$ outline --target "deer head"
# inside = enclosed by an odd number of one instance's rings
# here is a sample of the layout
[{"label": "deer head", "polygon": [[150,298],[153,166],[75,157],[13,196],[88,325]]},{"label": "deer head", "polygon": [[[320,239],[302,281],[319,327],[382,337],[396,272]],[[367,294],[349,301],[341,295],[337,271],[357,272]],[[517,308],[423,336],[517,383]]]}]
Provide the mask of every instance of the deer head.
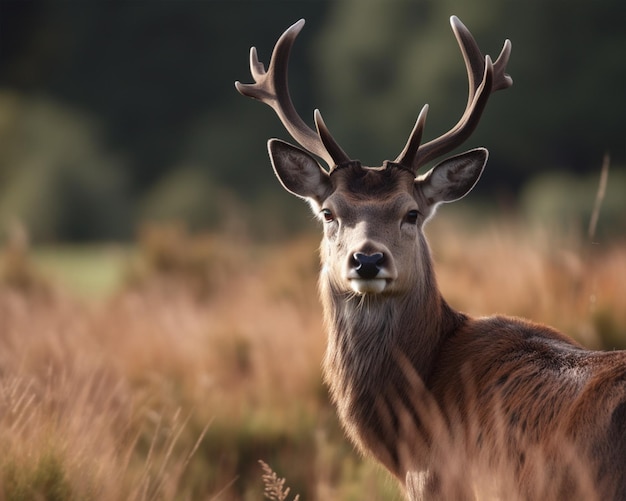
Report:
[{"label": "deer head", "polygon": [[[381,167],[367,167],[349,157],[331,135],[318,109],[314,113],[315,131],[306,125],[295,110],[288,91],[287,72],[289,55],[294,42],[305,21],[300,20],[285,31],[276,44],[268,70],[259,62],[255,47],[251,49],[250,65],[255,84],[234,83],[240,94],[262,101],[273,108],[289,133],[304,150],[277,139],[269,140],[268,147],[275,173],[286,190],[308,201],[314,212],[324,224],[324,238],[322,248],[323,272],[334,290],[362,294],[402,294],[419,282],[424,261],[418,258],[426,249],[422,226],[434,212],[438,204],[457,200],[465,196],[477,182],[484,168],[488,154],[487,149],[479,148],[444,160],[422,175],[418,175],[418,170],[430,161],[446,154],[464,142],[476,127],[491,93],[511,86],[512,80],[505,72],[511,48],[510,41],[506,41],[498,59],[493,64],[489,56],[483,56],[471,34],[458,18],[452,16],[451,24],[465,60],[469,83],[469,94],[465,111],[456,125],[445,134],[424,144],[420,144],[429,106],[424,106],[404,148],[393,161],[385,161]],[[322,168],[316,157],[328,164],[328,169]]]}]

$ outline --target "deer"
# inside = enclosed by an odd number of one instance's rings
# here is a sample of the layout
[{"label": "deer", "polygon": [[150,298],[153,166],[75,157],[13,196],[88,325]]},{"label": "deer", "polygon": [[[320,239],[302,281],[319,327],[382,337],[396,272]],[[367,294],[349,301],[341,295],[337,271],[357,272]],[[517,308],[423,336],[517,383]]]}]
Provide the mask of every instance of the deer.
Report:
[{"label": "deer", "polygon": [[[449,21],[464,59],[469,85],[467,105],[460,119],[448,132],[427,142],[421,142],[429,105],[422,109],[403,149],[393,161],[387,160],[380,167],[367,167],[347,154],[330,133],[318,109],[314,111],[315,130],[305,123],[293,106],[288,87],[288,60],[295,40],[304,25],[303,18],[287,29],[275,44],[267,71],[253,46],[250,52],[250,70],[255,83],[234,82],[238,92],[270,106],[299,147],[271,138],[267,147],[274,172],[285,190],[308,203],[324,229],[320,253],[319,295],[323,306],[327,343],[323,364],[324,378],[346,434],[360,452],[372,456],[397,478],[409,499],[474,499],[476,482],[469,472],[478,470],[486,479],[506,476],[497,494],[507,499],[626,499],[626,351],[592,351],[553,328],[524,319],[500,315],[474,318],[450,306],[439,291],[424,227],[440,205],[460,200],[474,188],[485,167],[489,151],[480,147],[439,160],[466,141],[475,130],[491,94],[513,85],[506,71],[512,44],[507,39],[496,62],[483,54],[468,28],[454,15]],[[422,174],[418,170],[435,159],[438,163]]]}]

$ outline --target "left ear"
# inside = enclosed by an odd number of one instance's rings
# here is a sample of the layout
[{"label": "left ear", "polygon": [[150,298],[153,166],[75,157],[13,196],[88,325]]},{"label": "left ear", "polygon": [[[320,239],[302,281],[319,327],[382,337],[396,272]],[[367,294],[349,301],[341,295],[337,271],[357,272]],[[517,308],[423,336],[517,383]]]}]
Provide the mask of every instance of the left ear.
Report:
[{"label": "left ear", "polygon": [[420,189],[429,208],[441,203],[452,202],[461,199],[471,191],[480,177],[487,162],[488,152],[485,148],[478,148],[449,158],[439,163],[424,175],[419,177],[415,181],[416,188]]}]

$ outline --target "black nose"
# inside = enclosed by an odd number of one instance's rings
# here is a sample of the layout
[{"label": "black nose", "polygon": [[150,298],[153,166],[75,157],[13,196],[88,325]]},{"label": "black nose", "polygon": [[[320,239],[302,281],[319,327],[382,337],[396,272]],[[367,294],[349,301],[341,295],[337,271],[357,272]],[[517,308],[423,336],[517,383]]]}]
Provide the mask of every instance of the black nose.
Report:
[{"label": "black nose", "polygon": [[384,255],[380,252],[369,255],[358,252],[353,254],[353,265],[359,276],[364,279],[372,279],[376,277],[379,272],[384,261]]}]

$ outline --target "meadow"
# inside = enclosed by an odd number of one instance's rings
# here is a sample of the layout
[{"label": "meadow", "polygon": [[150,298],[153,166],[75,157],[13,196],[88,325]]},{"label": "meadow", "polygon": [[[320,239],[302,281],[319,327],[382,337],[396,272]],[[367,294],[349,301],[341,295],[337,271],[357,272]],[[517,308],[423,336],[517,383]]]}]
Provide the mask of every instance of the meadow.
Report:
[{"label": "meadow", "polygon": [[[274,499],[327,500],[402,500],[394,481],[372,461],[360,457],[344,438],[323,384],[320,367],[325,341],[316,289],[318,234],[307,234],[271,243],[254,241],[244,236],[191,234],[179,226],[144,227],[133,247],[31,248],[19,231],[2,248],[0,282],[0,500],[263,500],[265,480],[272,476],[258,461],[263,460],[291,489],[287,497],[277,489],[266,494]],[[594,349],[626,348],[626,242],[616,237],[595,242],[577,231],[558,232],[503,216],[486,220],[447,213],[427,227],[442,295],[455,307],[475,315],[498,313],[523,316],[553,325]]]}]

